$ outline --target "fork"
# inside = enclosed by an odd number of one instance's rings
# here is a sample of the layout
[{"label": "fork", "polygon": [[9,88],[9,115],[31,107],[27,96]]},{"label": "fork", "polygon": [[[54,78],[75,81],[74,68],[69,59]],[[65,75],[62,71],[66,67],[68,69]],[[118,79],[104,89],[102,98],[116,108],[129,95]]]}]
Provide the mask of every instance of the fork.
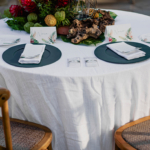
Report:
[{"label": "fork", "polygon": [[[18,43],[20,41],[20,37],[18,40],[17,38],[14,42],[10,43],[3,43],[6,44],[10,44],[10,45]],[[1,46],[9,46],[7,45],[0,45]]]}]

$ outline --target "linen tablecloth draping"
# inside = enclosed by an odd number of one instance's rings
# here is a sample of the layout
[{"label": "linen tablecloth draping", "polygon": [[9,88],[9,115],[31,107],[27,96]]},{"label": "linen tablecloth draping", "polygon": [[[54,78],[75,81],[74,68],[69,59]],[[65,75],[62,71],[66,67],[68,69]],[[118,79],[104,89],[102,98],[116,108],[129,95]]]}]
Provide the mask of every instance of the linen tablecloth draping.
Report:
[{"label": "linen tablecloth draping", "polygon": [[[57,40],[56,44],[53,45],[57,47],[62,51],[62,58],[54,64],[38,68],[20,68],[11,66],[5,63],[2,59],[2,53],[8,48],[4,47],[0,47],[0,85],[8,88],[11,92],[11,98],[9,102],[10,114],[11,117],[30,121],[44,125],[52,129],[53,137],[52,145],[54,150],[114,150],[114,133],[116,129],[126,123],[148,115],[150,114],[150,59],[140,63],[125,65],[113,64],[98,60],[99,67],[85,67],[83,60],[84,57],[94,57],[94,46],[77,46],[60,41],[62,40]],[[141,42],[137,39],[139,35],[147,32],[149,28],[150,17],[138,14],[113,10],[118,16],[116,20],[116,24],[131,23],[133,30],[134,41]],[[4,20],[0,20],[0,35],[12,35],[21,37],[21,43],[29,43],[29,35],[22,31],[12,31],[4,22]],[[67,68],[67,59],[73,57],[81,57],[81,68]]]}]

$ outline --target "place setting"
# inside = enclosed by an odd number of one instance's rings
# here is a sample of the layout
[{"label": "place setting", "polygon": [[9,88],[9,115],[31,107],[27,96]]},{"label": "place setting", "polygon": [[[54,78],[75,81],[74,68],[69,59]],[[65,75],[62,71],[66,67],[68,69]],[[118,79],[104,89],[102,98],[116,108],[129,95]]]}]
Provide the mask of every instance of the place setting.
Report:
[{"label": "place setting", "polygon": [[31,68],[36,67],[40,67],[51,64],[59,60],[62,54],[60,50],[54,46],[51,45],[52,43],[53,45],[56,40],[57,36],[55,27],[45,27],[39,28],[33,27],[31,28],[30,39],[30,44],[24,44],[11,47],[4,52],[2,56],[4,61],[9,64],[18,67]]},{"label": "place setting", "polygon": [[108,43],[100,46],[96,48],[96,50],[94,52],[96,57],[104,61],[112,63],[121,64],[128,64],[140,62],[146,60],[150,58],[150,47],[140,43],[132,42],[116,42],[114,43]]},{"label": "place setting", "polygon": [[62,55],[60,50],[57,48],[53,46],[49,45],[45,45],[35,44],[36,45],[30,44],[21,44],[23,45],[18,45],[10,48],[5,51],[2,56],[4,61],[9,64],[18,67],[31,68],[36,67],[40,67],[51,64],[55,62],[60,59],[61,55]]},{"label": "place setting", "polygon": [[128,64],[140,62],[146,60],[150,58],[150,47],[141,43],[133,42],[132,28],[130,24],[120,24],[122,25],[107,26],[105,30],[105,33],[106,41],[109,43],[98,46],[95,50],[94,53],[96,57],[102,60],[110,63],[123,64]]}]

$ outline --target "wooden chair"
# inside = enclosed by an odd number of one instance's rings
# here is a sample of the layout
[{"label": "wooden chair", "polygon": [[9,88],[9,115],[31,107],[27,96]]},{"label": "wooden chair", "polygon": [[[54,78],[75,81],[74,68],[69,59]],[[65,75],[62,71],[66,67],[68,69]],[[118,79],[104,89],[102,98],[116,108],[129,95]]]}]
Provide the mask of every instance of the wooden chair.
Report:
[{"label": "wooden chair", "polygon": [[120,149],[123,150],[150,150],[150,116],[139,119],[139,120],[128,123],[125,125],[119,128],[115,133],[115,138],[116,148],[114,149],[118,150]]},{"label": "wooden chair", "polygon": [[50,130],[46,127],[33,123],[25,121],[14,119],[9,119],[8,100],[10,96],[10,92],[8,90],[0,88],[0,106],[2,110],[2,116],[0,119],[0,150],[51,150],[51,146],[50,144],[52,140],[52,134]]}]

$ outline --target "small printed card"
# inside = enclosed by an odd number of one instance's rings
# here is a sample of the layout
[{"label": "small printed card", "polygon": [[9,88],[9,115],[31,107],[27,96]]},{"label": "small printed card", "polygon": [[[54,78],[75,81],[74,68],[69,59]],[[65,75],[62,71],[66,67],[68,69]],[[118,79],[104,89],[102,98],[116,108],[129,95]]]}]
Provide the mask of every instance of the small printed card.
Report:
[{"label": "small printed card", "polygon": [[86,57],[88,58],[84,58],[85,62],[85,66],[88,67],[97,67],[98,65],[97,58],[93,57]]},{"label": "small printed card", "polygon": [[150,44],[150,33],[146,34],[144,34],[140,36],[140,40],[142,41]]},{"label": "small printed card", "polygon": [[54,44],[54,43],[56,40],[57,36],[56,27],[31,27],[30,30],[30,43],[37,43],[50,44]]},{"label": "small printed card", "polygon": [[131,25],[129,24],[124,24],[120,25],[116,25],[106,26],[105,35],[105,37],[107,37],[109,41],[109,42],[124,41],[131,41],[133,38],[131,30]]},{"label": "small printed card", "polygon": [[75,57],[75,58],[68,59],[67,63],[68,61],[68,67],[74,67],[72,68],[80,67],[81,66],[81,62],[79,57]]}]

